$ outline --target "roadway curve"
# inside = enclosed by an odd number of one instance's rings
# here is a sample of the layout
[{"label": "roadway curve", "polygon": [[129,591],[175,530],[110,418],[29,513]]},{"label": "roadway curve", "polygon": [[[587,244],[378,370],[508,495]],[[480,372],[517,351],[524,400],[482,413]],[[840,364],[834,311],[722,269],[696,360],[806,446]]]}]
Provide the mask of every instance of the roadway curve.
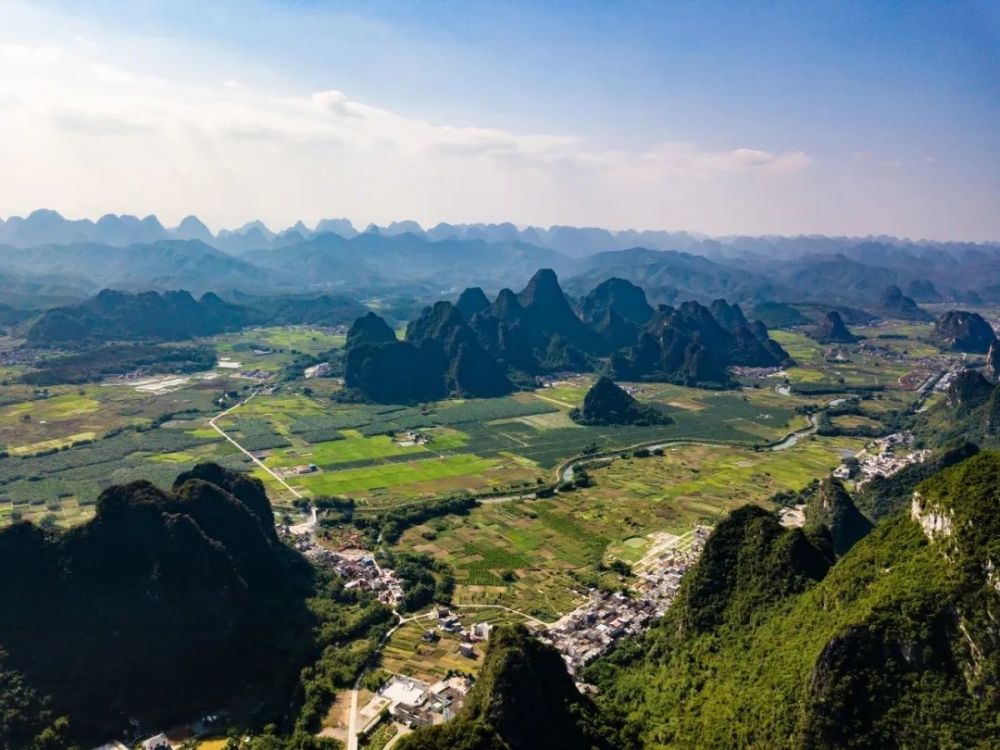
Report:
[{"label": "roadway curve", "polygon": [[[747,447],[741,444],[712,441],[702,441],[690,438],[678,438],[668,440],[650,441],[616,449],[588,455],[578,456],[563,463],[556,470],[557,481],[567,482],[573,480],[574,474],[574,467],[582,463],[589,463],[594,461],[611,462],[622,453],[644,448],[651,450],[683,445],[696,445],[722,447]],[[816,415],[810,414],[806,416],[810,424],[802,429],[790,432],[781,440],[766,446],[764,450],[775,451],[784,450],[793,446],[804,437],[815,433],[817,429]]]}]

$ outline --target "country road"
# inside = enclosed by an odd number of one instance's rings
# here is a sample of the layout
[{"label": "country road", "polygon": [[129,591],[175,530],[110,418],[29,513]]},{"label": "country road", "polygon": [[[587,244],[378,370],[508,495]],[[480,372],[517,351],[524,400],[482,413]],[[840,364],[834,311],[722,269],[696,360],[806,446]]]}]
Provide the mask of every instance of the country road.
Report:
[{"label": "country road", "polygon": [[[249,402],[259,393],[255,390],[251,395],[244,400],[225,410],[208,420],[208,424],[224,438],[238,449],[254,463],[270,475],[276,481],[298,499],[302,499],[302,495],[289,485],[285,481],[222,429],[216,422],[221,418],[228,415]],[[312,520],[305,522],[315,525],[316,520],[314,509]]]},{"label": "country road", "polygon": [[[685,445],[693,445],[723,447],[749,447],[735,443],[731,443],[711,441],[704,441],[692,438],[678,438],[656,441],[650,441],[590,456],[578,456],[560,465],[556,470],[557,481],[569,482],[573,480],[575,466],[581,463],[603,462],[610,463],[623,453],[637,449],[644,448],[650,451]],[[814,415],[806,415],[809,422],[807,427],[790,432],[780,441],[762,449],[770,451],[780,451],[792,447],[801,439],[815,433],[817,429],[816,419]]]}]

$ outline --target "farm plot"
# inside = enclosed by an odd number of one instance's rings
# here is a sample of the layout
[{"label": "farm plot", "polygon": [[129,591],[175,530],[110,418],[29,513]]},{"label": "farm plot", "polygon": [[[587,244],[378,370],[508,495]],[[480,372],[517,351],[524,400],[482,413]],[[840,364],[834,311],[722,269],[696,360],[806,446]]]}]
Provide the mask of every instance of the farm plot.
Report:
[{"label": "farm plot", "polygon": [[309,462],[324,468],[346,463],[369,462],[391,457],[423,455],[430,456],[434,454],[422,445],[401,445],[390,437],[383,435],[366,438],[355,430],[338,431],[339,439],[318,443],[302,448],[292,448],[275,451],[264,461],[268,467],[281,467]]},{"label": "farm plot", "polygon": [[390,463],[359,468],[329,471],[296,477],[291,482],[296,488],[314,495],[326,495],[371,496],[376,499],[381,496],[414,498],[468,489],[483,489],[505,481],[504,472],[497,471],[503,466],[502,462],[469,454],[460,454],[405,463]]},{"label": "farm plot", "polygon": [[40,392],[21,386],[2,386],[7,405],[0,407],[0,446],[13,453],[25,454],[60,448],[83,440],[99,438],[110,431],[124,427],[150,424],[165,413],[212,410],[211,399],[218,394],[220,386],[215,385],[210,392],[196,388],[184,389],[167,394],[141,393],[126,385],[104,386],[88,385],[75,387],[59,386]]},{"label": "farm plot", "polygon": [[178,474],[203,460],[213,460],[231,468],[248,468],[246,458],[216,436],[196,436],[195,431],[176,427],[163,427],[143,431],[128,430],[87,444],[52,453],[22,457],[10,456],[0,459],[0,524],[23,519],[62,525],[77,524],[92,515],[93,505],[101,491],[109,485],[144,480],[168,488]]},{"label": "farm plot", "polygon": [[[382,652],[382,668],[394,673],[402,674],[432,683],[443,678],[450,672],[478,673],[484,651],[484,644],[475,646],[476,658],[465,657],[459,653],[460,640],[455,636],[435,629],[436,621],[428,619],[404,623],[392,636]],[[441,638],[434,642],[427,642],[423,637],[430,628]]]},{"label": "farm plot", "polygon": [[713,523],[733,509],[747,503],[768,504],[770,496],[779,490],[798,489],[838,465],[844,454],[858,449],[865,441],[851,438],[812,438],[782,452],[760,452],[738,447],[685,445],[668,448],[662,457],[620,459],[590,470],[594,486],[544,500],[511,502],[479,506],[463,517],[449,516],[406,530],[398,545],[403,549],[428,553],[452,565],[456,578],[455,602],[466,604],[499,604],[551,621],[575,606],[584,590],[602,580],[602,565],[614,556],[634,563],[644,554],[656,532],[685,533],[697,522]]}]

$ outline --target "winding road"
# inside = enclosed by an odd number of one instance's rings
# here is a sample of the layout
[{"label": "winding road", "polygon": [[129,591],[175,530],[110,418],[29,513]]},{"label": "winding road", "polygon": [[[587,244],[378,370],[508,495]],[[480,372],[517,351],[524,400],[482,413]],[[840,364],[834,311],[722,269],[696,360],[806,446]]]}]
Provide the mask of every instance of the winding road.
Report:
[{"label": "winding road", "polygon": [[[679,438],[667,440],[647,442],[587,456],[578,456],[559,466],[556,471],[557,481],[570,482],[574,477],[574,467],[583,463],[602,462],[609,463],[621,454],[643,448],[650,450],[654,450],[686,445],[694,445],[714,447],[747,447],[734,443],[711,442],[687,438]],[[815,433],[817,429],[817,423],[815,415],[810,414],[806,417],[810,424],[802,429],[790,432],[778,442],[765,447],[764,450],[773,451],[785,450],[792,447],[804,437]]]}]

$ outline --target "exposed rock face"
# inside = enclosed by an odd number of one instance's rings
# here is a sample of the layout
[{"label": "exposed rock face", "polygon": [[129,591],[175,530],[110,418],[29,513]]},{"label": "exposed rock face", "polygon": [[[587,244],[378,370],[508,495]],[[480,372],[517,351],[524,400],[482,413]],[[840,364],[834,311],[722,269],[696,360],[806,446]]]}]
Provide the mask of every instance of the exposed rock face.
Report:
[{"label": "exposed rock face", "polygon": [[839,312],[835,310],[831,310],[825,316],[823,320],[813,333],[813,338],[820,342],[825,344],[832,343],[856,343],[858,339],[851,333],[845,324]]},{"label": "exposed rock face", "polygon": [[957,375],[948,387],[947,400],[949,405],[958,409],[963,413],[979,407],[989,399],[993,387],[980,372],[973,370],[964,370]]},{"label": "exposed rock face", "polygon": [[913,496],[911,507],[911,516],[921,527],[928,538],[932,540],[936,538],[952,536],[952,513],[943,510],[924,507],[924,501],[919,491],[915,491]]},{"label": "exposed rock face", "polygon": [[939,318],[932,333],[931,338],[940,348],[948,350],[972,353],[987,353],[996,338],[992,328],[986,320],[976,313],[965,311],[953,310],[945,313]]},{"label": "exposed rock face", "polygon": [[995,384],[1000,378],[1000,340],[995,339],[991,344],[986,356],[986,365],[984,371],[985,377]]},{"label": "exposed rock face", "polygon": [[[631,747],[765,747],[826,748],[976,747],[996,745],[1000,702],[995,689],[1000,667],[1000,602],[997,569],[1000,553],[1000,453],[982,452],[925,480],[909,500],[911,514],[887,518],[834,563],[825,553],[824,526],[783,530],[772,515],[757,507],[741,507],[715,526],[696,565],[687,573],[676,602],[625,663],[611,659],[600,662],[585,675],[597,684],[599,705],[619,714]],[[834,500],[840,491],[828,485],[829,497]],[[736,716],[737,722],[720,722],[720,716]]]}]

